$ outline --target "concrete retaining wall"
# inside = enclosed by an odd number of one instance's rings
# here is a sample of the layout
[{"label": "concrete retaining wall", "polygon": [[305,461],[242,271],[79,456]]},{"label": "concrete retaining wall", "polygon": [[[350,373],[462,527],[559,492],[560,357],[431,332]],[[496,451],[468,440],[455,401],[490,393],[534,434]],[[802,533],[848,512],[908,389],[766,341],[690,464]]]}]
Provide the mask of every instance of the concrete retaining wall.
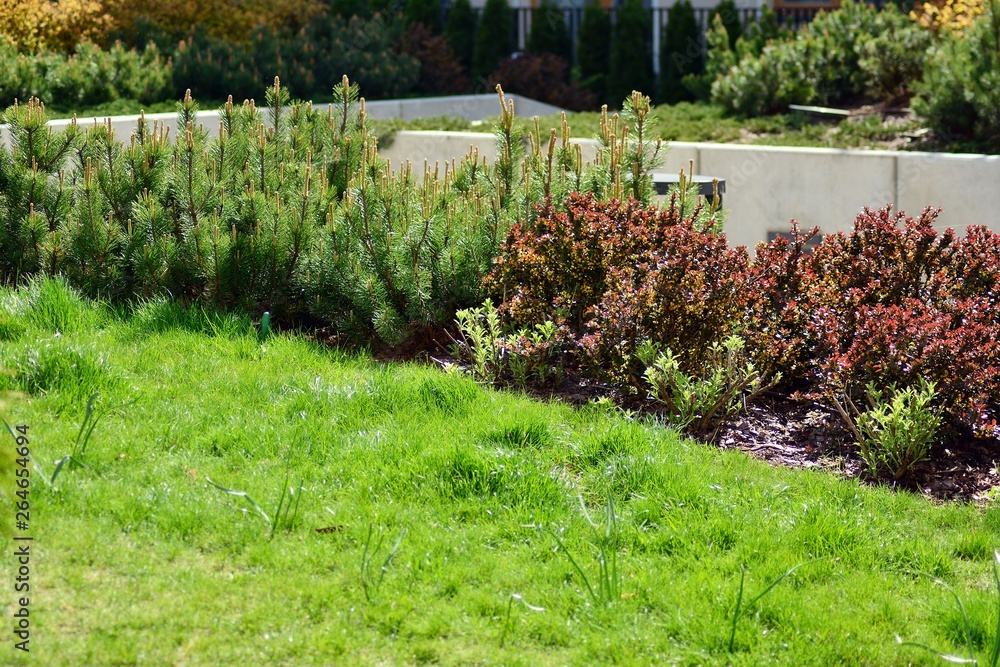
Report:
[{"label": "concrete retaining wall", "polygon": [[[726,179],[725,205],[730,214],[726,227],[731,243],[750,246],[767,239],[769,233],[788,231],[790,220],[797,219],[803,228],[818,226],[826,233],[850,229],[857,214],[865,206],[876,208],[889,203],[915,216],[928,206],[943,208],[937,227],[962,231],[970,224],[984,225],[1000,233],[1000,156],[757,146],[726,144],[673,142],[662,170],[674,172],[694,162],[695,173]],[[470,145],[477,145],[488,160],[493,158],[493,136],[479,133],[398,132],[383,153],[396,164],[408,158],[415,163],[456,160],[468,152]],[[580,140],[586,160],[593,157],[597,144],[592,140]]]},{"label": "concrete retaining wall", "polygon": [[[472,121],[500,116],[499,100],[495,94],[484,94],[410,99],[366,101],[367,114],[374,119],[400,118],[406,120],[443,116],[463,118]],[[561,113],[560,108],[518,95],[507,95],[507,99],[515,99],[515,114],[527,118]],[[137,115],[77,119],[81,127],[110,121],[117,136],[127,139],[136,127]],[[218,110],[204,110],[197,113],[198,123],[208,130],[210,136],[217,136],[219,128]],[[162,113],[146,115],[150,123],[157,122],[171,128],[171,136],[176,136],[177,113]],[[52,120],[49,124],[56,132],[64,129],[71,123],[69,119]],[[5,146],[9,146],[9,136],[5,125],[0,125],[0,138]],[[329,105],[317,105],[324,109]]]}]

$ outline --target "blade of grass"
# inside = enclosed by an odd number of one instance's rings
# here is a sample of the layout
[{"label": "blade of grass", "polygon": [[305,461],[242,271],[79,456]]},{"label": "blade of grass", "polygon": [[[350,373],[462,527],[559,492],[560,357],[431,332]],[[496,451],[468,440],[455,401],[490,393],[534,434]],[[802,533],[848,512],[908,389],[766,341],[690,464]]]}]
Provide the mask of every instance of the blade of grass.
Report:
[{"label": "blade of grass", "polygon": [[586,575],[574,558],[557,533],[554,530],[548,529],[556,541],[558,546],[566,555],[572,566],[580,576],[589,594],[596,604],[600,599],[591,585]]},{"label": "blade of grass", "polygon": [[378,582],[378,587],[380,587],[385,574],[390,564],[397,554],[401,546],[404,537],[406,533],[405,527],[401,532],[387,556],[381,567]]},{"label": "blade of grass", "polygon": [[906,646],[918,648],[935,654],[942,660],[955,664],[977,664],[977,660],[949,654],[945,654],[929,646],[915,642],[905,641],[900,637],[896,635],[895,639],[900,646]]},{"label": "blade of grass", "polygon": [[733,618],[729,646],[729,652],[732,652],[734,647],[736,627],[738,620],[750,609],[782,581],[803,566],[823,559],[815,559],[794,566],[769,584],[764,590],[745,605],[741,606],[744,588],[745,569],[741,564],[741,575],[740,588],[738,596],[737,603]]},{"label": "blade of grass", "polygon": [[227,488],[218,484],[206,476],[206,481],[220,490],[227,494],[243,498],[269,523],[271,523],[271,519],[261,506],[252,499],[246,492]]},{"label": "blade of grass", "polygon": [[734,646],[737,623],[741,614],[741,608],[743,596],[745,580],[745,568],[741,563],[741,574],[739,590],[735,608],[731,625],[731,633],[728,648],[729,653],[734,651]]},{"label": "blade of grass", "polygon": [[55,462],[55,467],[48,485],[54,486],[56,480],[59,474],[62,470],[64,466],[72,460],[72,455],[67,455]]},{"label": "blade of grass", "polygon": [[503,629],[499,641],[499,645],[502,649],[504,645],[506,637],[510,629],[510,621],[513,604],[516,600],[518,602],[530,611],[539,612],[544,612],[545,608],[532,605],[526,602],[520,594],[516,593],[512,593],[509,597],[506,617],[503,625]]},{"label": "blade of grass", "polygon": [[282,514],[282,510],[288,489],[287,484],[287,476],[282,486],[282,490],[272,523],[269,541],[273,539],[275,533],[281,520]]}]

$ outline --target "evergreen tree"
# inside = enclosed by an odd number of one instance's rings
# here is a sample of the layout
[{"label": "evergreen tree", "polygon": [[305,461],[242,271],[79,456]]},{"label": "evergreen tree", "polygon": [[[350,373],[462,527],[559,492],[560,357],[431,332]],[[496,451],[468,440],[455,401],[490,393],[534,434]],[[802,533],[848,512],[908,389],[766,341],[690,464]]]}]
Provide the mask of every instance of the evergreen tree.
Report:
[{"label": "evergreen tree", "polygon": [[599,0],[590,0],[584,10],[582,22],[579,29],[577,51],[577,62],[580,71],[581,85],[595,92],[602,102],[607,101],[608,79],[612,33],[610,14],[601,7]]},{"label": "evergreen tree", "polygon": [[687,75],[699,75],[703,70],[703,62],[697,20],[692,6],[689,0],[679,0],[668,10],[667,21],[661,40],[659,98],[661,102],[674,103],[693,99],[693,94],[681,83]]},{"label": "evergreen tree", "polygon": [[609,83],[609,93],[611,102],[617,107],[634,90],[646,93],[654,88],[651,58],[651,25],[649,13],[641,0],[627,0],[619,10],[612,43],[611,62],[611,71]]},{"label": "evergreen tree", "polygon": [[362,18],[370,18],[373,10],[366,0],[330,0],[328,5],[332,14],[345,18],[349,18],[353,16],[359,16]]},{"label": "evergreen tree", "polygon": [[477,24],[477,18],[469,0],[454,0],[449,9],[445,31],[445,35],[456,57],[467,71],[471,71],[472,66]]},{"label": "evergreen tree", "polygon": [[737,41],[742,34],[743,30],[739,12],[735,4],[734,0],[721,0],[713,11],[713,17],[717,15],[720,16],[726,28],[729,38],[730,48],[735,49]]},{"label": "evergreen tree", "polygon": [[744,47],[746,51],[755,55],[760,55],[768,41],[791,37],[791,32],[781,27],[778,22],[776,12],[765,3],[761,5],[761,10],[758,20],[749,24],[744,37]]},{"label": "evergreen tree", "polygon": [[566,25],[563,11],[554,0],[543,0],[533,14],[530,33],[527,45],[528,52],[538,55],[549,53],[564,58],[568,64],[572,59],[572,45]]},{"label": "evergreen tree", "polygon": [[440,34],[443,28],[441,0],[406,0],[403,13],[405,19],[408,24],[421,23],[431,29],[434,34]]},{"label": "evergreen tree", "polygon": [[473,56],[473,78],[477,81],[488,76],[496,67],[501,60],[511,54],[515,49],[513,34],[514,18],[513,13],[506,0],[487,0],[482,12],[481,19],[476,34],[475,50]]}]

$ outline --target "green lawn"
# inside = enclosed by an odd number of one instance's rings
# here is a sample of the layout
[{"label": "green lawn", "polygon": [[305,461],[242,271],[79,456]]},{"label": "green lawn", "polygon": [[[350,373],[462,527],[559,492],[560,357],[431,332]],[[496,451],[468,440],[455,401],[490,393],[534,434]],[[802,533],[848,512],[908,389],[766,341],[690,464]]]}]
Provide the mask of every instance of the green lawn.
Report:
[{"label": "green lawn", "polygon": [[[945,589],[926,574],[946,579],[962,596],[973,628],[973,640],[982,652],[991,640],[995,622],[990,561],[1000,528],[1000,510],[939,503],[829,475],[773,468],[738,452],[723,452],[598,404],[581,409],[486,389],[433,367],[379,363],[364,354],[336,352],[296,335],[275,335],[260,345],[248,319],[215,316],[150,302],[128,314],[82,304],[54,282],[0,297],[0,387],[20,390],[31,396],[12,405],[8,419],[28,426],[33,456],[47,475],[71,451],[93,391],[101,415],[80,466],[62,469],[52,489],[36,471],[31,477],[32,663],[48,665],[449,664],[907,665],[940,663],[932,654],[897,646],[894,635],[957,652],[964,641],[962,617]],[[590,596],[580,570],[596,588],[600,579],[595,544],[617,540],[620,592]],[[731,621],[744,566],[748,601],[794,564],[806,563],[738,621],[733,653],[728,650]],[[283,486],[303,487],[297,512],[289,512],[275,529],[243,498],[222,492],[206,480],[246,492],[273,519]],[[582,505],[597,524],[613,497],[618,529],[609,541],[588,525]],[[0,568],[0,605],[13,606],[13,557]],[[2,650],[4,664],[18,663],[9,629]],[[579,566],[579,572],[556,542],[555,532]],[[383,572],[381,565],[398,540],[398,551]],[[513,593],[543,611],[510,602]]]}]

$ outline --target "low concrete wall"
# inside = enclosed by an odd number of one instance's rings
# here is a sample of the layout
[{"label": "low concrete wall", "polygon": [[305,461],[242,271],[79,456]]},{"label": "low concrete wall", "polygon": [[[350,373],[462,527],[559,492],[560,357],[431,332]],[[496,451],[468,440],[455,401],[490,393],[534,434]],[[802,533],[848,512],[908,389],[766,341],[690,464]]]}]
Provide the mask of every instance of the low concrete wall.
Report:
[{"label": "low concrete wall", "polygon": [[[500,115],[499,101],[496,94],[483,94],[392,100],[366,101],[367,114],[374,119],[401,118],[405,120],[443,116],[463,118],[470,121],[481,120]],[[527,118],[561,113],[560,108],[518,95],[505,95],[509,99],[515,100],[515,115]],[[109,120],[117,136],[127,139],[135,129],[138,115],[78,119],[79,126],[84,127]],[[219,128],[219,114],[217,110],[204,110],[197,113],[198,123],[209,131],[210,136],[217,136]],[[176,135],[177,113],[146,114],[147,121],[160,123],[171,129],[171,137]],[[65,129],[70,123],[70,119],[58,119],[48,123],[56,132]],[[5,125],[0,125],[0,139],[5,147],[9,147],[9,136]],[[317,107],[325,109],[329,104],[322,104]]]},{"label": "low concrete wall", "polygon": [[[969,225],[984,225],[1000,233],[1000,156],[762,146],[704,143],[672,142],[662,170],[675,172],[693,162],[696,173],[726,179],[725,205],[730,215],[725,229],[732,244],[752,246],[768,238],[768,234],[787,231],[791,220],[796,219],[805,229],[816,225],[826,232],[849,230],[862,207],[876,208],[889,203],[915,217],[928,205],[944,209],[936,227],[963,230]],[[493,136],[479,133],[398,132],[383,153],[396,164],[408,158],[416,165],[460,159],[473,144],[480,148],[480,154],[493,159]],[[592,159],[597,147],[594,140],[580,140],[586,159]]]}]

